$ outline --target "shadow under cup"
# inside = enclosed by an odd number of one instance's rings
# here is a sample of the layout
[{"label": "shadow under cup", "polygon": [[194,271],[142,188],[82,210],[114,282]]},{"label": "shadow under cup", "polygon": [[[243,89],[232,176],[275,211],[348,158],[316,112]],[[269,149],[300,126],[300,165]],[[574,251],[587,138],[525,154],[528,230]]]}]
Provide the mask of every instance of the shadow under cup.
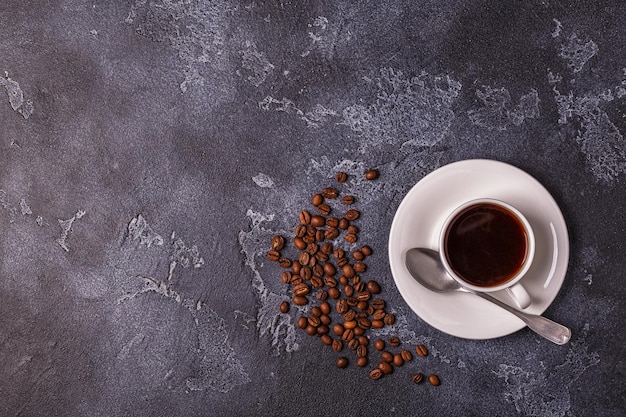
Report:
[{"label": "shadow under cup", "polygon": [[481,291],[495,291],[512,285],[523,276],[532,261],[534,241],[529,223],[517,209],[501,201],[490,199],[480,199],[471,201],[457,208],[445,222],[441,238],[442,261],[449,273],[463,285]]}]

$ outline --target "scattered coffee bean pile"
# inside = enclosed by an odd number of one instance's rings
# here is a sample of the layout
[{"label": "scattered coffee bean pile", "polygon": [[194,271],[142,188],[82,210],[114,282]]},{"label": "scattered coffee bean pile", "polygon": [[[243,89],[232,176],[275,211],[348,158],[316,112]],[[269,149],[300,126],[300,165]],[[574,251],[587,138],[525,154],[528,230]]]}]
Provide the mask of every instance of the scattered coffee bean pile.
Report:
[{"label": "scattered coffee bean pile", "polygon": [[[395,324],[395,316],[386,310],[386,301],[380,297],[381,285],[375,280],[365,280],[360,276],[368,270],[365,261],[372,253],[372,249],[366,245],[358,246],[360,228],[356,224],[362,213],[352,206],[358,201],[354,195],[341,195],[335,187],[327,187],[311,197],[312,210],[301,210],[292,241],[298,255],[290,258],[282,254],[289,250],[285,236],[275,235],[271,241],[271,249],[266,253],[269,260],[277,262],[284,270],[281,274],[281,281],[290,286],[293,295],[291,301],[294,305],[301,306],[312,304],[309,315],[298,317],[297,326],[309,335],[318,337],[320,341],[338,353],[347,352],[337,358],[336,364],[337,368],[347,368],[351,362],[348,356],[355,358],[357,367],[366,367],[374,354],[370,348],[369,330]],[[369,373],[371,380],[378,380],[413,359],[411,351],[402,348],[400,339],[394,336],[385,341],[381,339],[374,341],[373,348],[379,356],[377,364]],[[365,180],[372,181],[379,177],[379,172],[373,168],[364,173]],[[415,346],[415,353],[421,358],[429,353],[423,344]],[[347,182],[348,176],[345,172],[337,172],[336,182],[340,184]],[[284,300],[279,307],[281,313],[289,313],[291,304]],[[418,384],[426,379],[419,371],[412,376],[412,381]],[[441,384],[437,375],[430,375],[427,379],[432,386]],[[343,213],[335,216],[336,209],[330,205],[344,207]]]}]

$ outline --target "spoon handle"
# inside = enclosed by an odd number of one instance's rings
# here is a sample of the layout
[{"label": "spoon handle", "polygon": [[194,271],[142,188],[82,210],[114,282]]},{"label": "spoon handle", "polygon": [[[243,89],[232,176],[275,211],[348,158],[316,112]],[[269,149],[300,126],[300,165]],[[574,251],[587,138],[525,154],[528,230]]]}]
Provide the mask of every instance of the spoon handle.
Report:
[{"label": "spoon handle", "polygon": [[559,345],[563,345],[569,341],[571,336],[571,331],[567,327],[552,321],[542,316],[523,312],[516,309],[485,293],[475,292],[478,296],[499,306],[520,318],[529,328],[538,334],[552,342]]}]

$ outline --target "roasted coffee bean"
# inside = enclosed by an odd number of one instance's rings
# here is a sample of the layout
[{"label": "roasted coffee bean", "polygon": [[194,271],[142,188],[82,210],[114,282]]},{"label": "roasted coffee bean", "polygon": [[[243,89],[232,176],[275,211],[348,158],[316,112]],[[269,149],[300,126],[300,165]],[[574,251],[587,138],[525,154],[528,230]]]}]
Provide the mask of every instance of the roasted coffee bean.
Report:
[{"label": "roasted coffee bean", "polygon": [[338,267],[342,268],[349,263],[349,260],[347,258],[343,257],[344,258],[339,258],[336,263]]},{"label": "roasted coffee bean", "polygon": [[381,292],[381,288],[379,284],[375,281],[373,280],[371,280],[367,282],[367,290],[372,294],[378,294]]},{"label": "roasted coffee bean", "polygon": [[356,339],[359,344],[356,349],[357,356],[360,357],[366,357],[367,355],[367,347],[359,343],[361,342]]},{"label": "roasted coffee bean", "polygon": [[359,338],[357,337],[364,335],[365,331],[366,330],[362,327],[358,326],[354,328],[355,337]]},{"label": "roasted coffee bean", "polygon": [[354,209],[350,209],[346,212],[345,217],[348,221],[353,221],[359,218],[360,217],[360,213],[358,210]]},{"label": "roasted coffee bean", "polygon": [[317,231],[317,228],[310,224],[306,226],[306,235],[310,237],[314,237]]},{"label": "roasted coffee bean", "polygon": [[307,318],[308,324],[314,327],[316,327],[320,326],[321,322],[319,317],[317,316],[312,315]]},{"label": "roasted coffee bean", "polygon": [[292,298],[292,302],[296,305],[301,306],[305,305],[308,303],[308,299],[306,297],[302,296],[297,296],[297,295]]},{"label": "roasted coffee bean", "polygon": [[366,171],[365,176],[366,179],[371,181],[372,180],[376,180],[379,176],[379,171],[375,169],[370,169]]},{"label": "roasted coffee bean", "polygon": [[288,268],[291,267],[292,261],[287,258],[283,257],[282,257],[278,259],[278,263],[280,267],[284,268]]},{"label": "roasted coffee bean", "polygon": [[384,350],[385,346],[385,342],[381,339],[377,339],[374,343],[374,348],[379,351],[380,351]]},{"label": "roasted coffee bean", "polygon": [[325,239],[325,234],[324,236],[325,231],[321,229],[318,229],[316,232],[315,237],[315,241],[322,243]]},{"label": "roasted coffee bean", "polygon": [[415,349],[418,356],[423,357],[424,357],[428,355],[428,351],[426,347],[422,344],[418,344]]},{"label": "roasted coffee bean", "polygon": [[346,299],[339,299],[335,305],[336,311],[341,315],[345,313],[348,309],[348,304]]},{"label": "roasted coffee bean", "polygon": [[295,237],[297,237],[301,238],[305,236],[307,231],[307,227],[305,225],[301,224],[300,224],[295,228],[294,233]]},{"label": "roasted coffee bean", "polygon": [[290,305],[289,302],[285,301],[284,301],[280,304],[279,309],[281,313],[288,313],[290,309]]},{"label": "roasted coffee bean", "polygon": [[301,329],[305,329],[308,325],[308,321],[306,317],[299,317],[297,321],[297,327]]},{"label": "roasted coffee bean", "polygon": [[354,339],[354,331],[351,329],[345,329],[343,334],[342,335],[342,339],[345,341],[349,342],[349,341]]},{"label": "roasted coffee bean", "polygon": [[328,334],[330,330],[328,326],[323,324],[319,324],[321,325],[317,326],[317,334],[319,335],[323,335]]},{"label": "roasted coffee bean", "polygon": [[344,236],[344,240],[349,243],[355,243],[358,239],[357,235],[355,234],[349,233]]},{"label": "roasted coffee bean", "polygon": [[336,181],[339,183],[345,183],[348,177],[347,173],[343,171],[339,171],[336,175]]},{"label": "roasted coffee bean", "polygon": [[370,304],[367,309],[366,312],[368,316],[372,316],[376,310],[375,311],[374,307]]},{"label": "roasted coffee bean", "polygon": [[328,215],[331,211],[331,209],[329,205],[325,203],[320,203],[316,208],[319,214],[324,215]]},{"label": "roasted coffee bean", "polygon": [[324,314],[330,314],[331,310],[330,304],[328,302],[324,301],[325,302],[320,303],[319,307],[323,315]]},{"label": "roasted coffee bean", "polygon": [[353,277],[355,274],[355,272],[352,265],[348,264],[346,264],[342,266],[342,272],[345,277],[349,279]]},{"label": "roasted coffee bean", "polygon": [[328,299],[328,291],[322,289],[318,291],[316,295],[317,299],[321,301],[326,301],[324,300]]},{"label": "roasted coffee bean", "polygon": [[305,331],[309,336],[313,336],[317,334],[317,328],[313,326],[309,325],[307,325],[305,329]]},{"label": "roasted coffee bean", "polygon": [[315,241],[315,235],[306,235],[301,239],[307,244],[311,243]]},{"label": "roasted coffee bean", "polygon": [[338,339],[336,339],[332,341],[332,345],[331,346],[334,352],[340,352],[343,348],[343,344],[342,340]]},{"label": "roasted coffee bean", "polygon": [[357,320],[359,326],[364,329],[367,329],[371,327],[371,321],[366,318],[359,318],[358,321]]},{"label": "roasted coffee bean", "polygon": [[300,223],[304,225],[308,225],[309,224],[311,220],[311,216],[309,212],[304,210],[300,212],[299,217]]},{"label": "roasted coffee bean", "polygon": [[354,310],[350,309],[349,308],[342,316],[342,318],[345,322],[354,321],[356,317],[356,313]]},{"label": "roasted coffee bean", "polygon": [[362,273],[366,271],[366,264],[365,264],[361,262],[356,262],[353,267],[354,271],[358,273]]},{"label": "roasted coffee bean", "polygon": [[363,346],[368,346],[369,344],[369,339],[365,336],[362,335],[358,337],[359,341],[359,343]]},{"label": "roasted coffee bean", "polygon": [[[360,309],[362,310],[357,313],[357,318],[359,319],[364,318],[368,318],[368,315],[366,309]],[[359,304],[357,304],[357,309],[359,306]]]},{"label": "roasted coffee bean", "polygon": [[378,368],[374,369],[372,369],[369,374],[370,379],[374,380],[378,380],[383,377],[383,372]]},{"label": "roasted coffee bean", "polygon": [[267,253],[267,258],[271,261],[278,261],[280,257],[280,253],[276,250],[269,250]]},{"label": "roasted coffee bean", "polygon": [[350,297],[354,294],[354,290],[352,286],[349,285],[345,285],[343,289],[343,292],[346,297]]},{"label": "roasted coffee bean", "polygon": [[326,242],[322,245],[322,249],[321,250],[324,254],[329,255],[332,253],[333,253],[333,247],[332,243],[328,242]]},{"label": "roasted coffee bean", "polygon": [[356,328],[358,324],[357,324],[356,320],[352,320],[350,321],[346,321],[343,323],[344,327],[344,328],[349,329],[354,329]]},{"label": "roasted coffee bean", "polygon": [[337,227],[342,230],[346,230],[349,227],[350,223],[348,219],[344,217],[340,219]]},{"label": "roasted coffee bean", "polygon": [[271,248],[278,251],[282,250],[284,246],[285,241],[283,237],[279,235],[277,235],[272,238],[271,243]]},{"label": "roasted coffee bean", "polygon": [[359,229],[358,227],[354,225],[349,225],[347,229],[347,232],[353,234],[358,235],[359,231]]},{"label": "roasted coffee bean", "polygon": [[285,283],[286,284],[290,283],[291,280],[293,275],[292,274],[290,271],[283,271],[281,274],[281,282]]},{"label": "roasted coffee bean", "polygon": [[319,215],[314,215],[310,218],[310,222],[312,226],[317,227],[321,227],[325,225],[325,218]]},{"label": "roasted coffee bean", "polygon": [[384,320],[372,320],[372,324],[371,327],[374,328],[383,328],[385,325],[386,324],[382,321]]},{"label": "roasted coffee bean", "polygon": [[323,277],[324,275],[324,270],[322,265],[315,263],[317,264],[313,265],[312,270],[313,276],[318,277]]},{"label": "roasted coffee bean", "polygon": [[379,369],[385,374],[390,374],[393,372],[393,368],[391,364],[387,362],[383,361],[378,364],[378,369]]},{"label": "roasted coffee bean", "polygon": [[327,187],[322,190],[322,196],[325,198],[332,199],[337,197],[338,195],[338,190],[332,187]]},{"label": "roasted coffee bean", "polygon": [[329,228],[325,230],[324,235],[325,239],[330,240],[332,240],[338,237],[339,235],[339,231],[337,228],[333,227],[329,227]]},{"label": "roasted coffee bean", "polygon": [[323,314],[320,316],[320,320],[322,324],[328,326],[332,321],[331,317],[327,314]]},{"label": "roasted coffee bean", "polygon": [[341,294],[339,290],[335,287],[333,287],[328,289],[328,296],[332,299],[337,299],[339,298]]},{"label": "roasted coffee bean", "polygon": [[401,351],[401,355],[402,357],[405,362],[411,361],[413,358],[411,352],[405,349],[404,349]]},{"label": "roasted coffee bean", "polygon": [[320,339],[324,345],[330,346],[332,344],[333,340],[328,334],[322,334]]},{"label": "roasted coffee bean", "polygon": [[317,261],[315,257],[313,256],[311,256],[309,260],[308,266],[312,268],[317,264]]},{"label": "roasted coffee bean", "polygon": [[392,347],[397,347],[399,346],[401,342],[399,338],[394,336],[393,336],[388,339],[388,344]]},{"label": "roasted coffee bean", "polygon": [[351,350],[356,350],[360,345],[358,339],[354,338],[348,342],[348,348]]},{"label": "roasted coffee bean", "polygon": [[386,312],[383,310],[375,310],[373,316],[372,314],[372,319],[375,320],[380,320],[382,321],[386,315]]},{"label": "roasted coffee bean", "polygon": [[325,285],[324,284],[323,280],[319,277],[314,275],[314,276],[311,277],[309,281],[311,284],[312,288],[319,289],[323,287]]},{"label": "roasted coffee bean", "polygon": [[411,378],[412,380],[415,384],[419,384],[423,382],[424,378],[423,374],[422,374],[418,372],[416,373],[414,373]]},{"label": "roasted coffee bean", "polygon": [[394,366],[399,367],[403,365],[404,363],[404,361],[401,355],[402,354],[394,354],[393,357],[393,362]]},{"label": "roasted coffee bean", "polygon": [[368,360],[367,357],[358,357],[357,362],[357,366],[360,367],[364,367],[368,364]]},{"label": "roasted coffee bean", "polygon": [[430,374],[428,378],[429,383],[433,386],[439,386],[441,382],[438,376],[434,374]]},{"label": "roasted coffee bean", "polygon": [[384,309],[385,305],[385,304],[384,300],[380,299],[374,299],[370,301],[370,305],[372,305],[376,310],[380,310]]},{"label": "roasted coffee bean", "polygon": [[[362,313],[365,315],[368,313],[366,311],[369,306],[366,300],[362,300],[357,302],[357,308],[362,311],[359,312]],[[358,300],[358,298],[356,299]]]},{"label": "roasted coffee bean", "polygon": [[301,267],[302,266],[299,262],[298,260],[294,260],[293,259],[291,268],[292,270],[294,275],[298,275],[300,273]]},{"label": "roasted coffee bean", "polygon": [[381,359],[386,362],[391,363],[393,360],[393,355],[391,352],[387,351],[383,351],[382,353],[381,351]]},{"label": "roasted coffee bean", "polygon": [[314,255],[319,250],[319,246],[315,243],[309,243],[306,248],[305,251],[310,255]]},{"label": "roasted coffee bean", "polygon": [[337,228],[339,224],[339,219],[335,217],[327,217],[326,220],[326,226],[331,227]]},{"label": "roasted coffee bean", "polygon": [[395,315],[391,314],[392,313],[387,313],[384,318],[384,324],[387,325],[391,326],[392,325],[395,323]]},{"label": "roasted coffee bean", "polygon": [[335,323],[332,328],[334,334],[338,336],[342,336],[345,330],[342,324],[338,323]]},{"label": "roasted coffee bean", "polygon": [[336,274],[336,270],[333,264],[329,262],[328,262],[323,265],[323,271],[326,276],[330,276],[331,277],[335,275]]},{"label": "roasted coffee bean", "polygon": [[354,285],[355,291],[357,291],[357,293],[361,292],[365,290],[365,284],[361,281],[360,281],[355,284]]},{"label": "roasted coffee bean", "polygon": [[339,284],[344,285],[342,286],[349,285],[349,280],[343,275],[342,274],[339,278]]},{"label": "roasted coffee bean", "polygon": [[314,194],[311,201],[312,205],[316,206],[316,207],[323,203],[324,199],[322,195],[320,194]]},{"label": "roasted coffee bean", "polygon": [[356,250],[352,252],[352,257],[357,261],[361,261],[365,259],[365,255],[359,250]]},{"label": "roasted coffee bean", "polygon": [[339,357],[336,362],[336,366],[339,368],[345,368],[348,366],[349,362],[347,358],[345,357]]},{"label": "roasted coffee bean", "polygon": [[312,275],[311,268],[307,266],[302,266],[300,271],[300,275],[304,281],[309,281]]},{"label": "roasted coffee bean", "polygon": [[370,256],[373,252],[371,248],[368,246],[366,245],[361,248],[361,252],[366,256]]},{"label": "roasted coffee bean", "polygon": [[290,283],[291,284],[294,286],[303,282],[304,281],[300,275],[293,275],[291,280]]},{"label": "roasted coffee bean", "polygon": [[371,298],[371,294],[367,291],[362,291],[357,294],[357,299],[360,301],[367,301]]},{"label": "roasted coffee bean", "polygon": [[355,200],[355,197],[351,195],[347,195],[343,197],[341,201],[344,205],[350,205],[354,204]]},{"label": "roasted coffee bean", "polygon": [[324,278],[324,282],[327,287],[332,288],[336,287],[337,285],[337,280],[334,278],[330,276],[325,276]]},{"label": "roasted coffee bean", "polygon": [[348,306],[353,307],[357,306],[358,302],[359,302],[356,297],[348,297],[347,300]]},{"label": "roasted coffee bean", "polygon": [[328,261],[328,255],[322,251],[320,250],[315,254],[315,258],[316,258],[318,262],[322,263],[322,264]]},{"label": "roasted coffee bean", "polygon": [[318,306],[315,306],[311,307],[311,314],[318,317],[322,315],[322,312],[320,307]]},{"label": "roasted coffee bean", "polygon": [[304,250],[306,248],[307,244],[302,237],[295,237],[293,241],[295,247],[300,250]]}]

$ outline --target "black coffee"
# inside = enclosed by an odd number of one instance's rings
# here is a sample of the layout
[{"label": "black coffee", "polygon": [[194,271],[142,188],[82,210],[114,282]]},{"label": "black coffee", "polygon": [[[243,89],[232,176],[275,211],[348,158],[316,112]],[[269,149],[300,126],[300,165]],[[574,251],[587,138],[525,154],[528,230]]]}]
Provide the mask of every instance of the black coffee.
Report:
[{"label": "black coffee", "polygon": [[523,225],[517,216],[504,207],[489,203],[478,203],[467,208],[461,212],[450,222],[444,238],[444,249],[448,263],[453,271],[461,278],[473,285],[483,287],[491,287],[500,285],[512,279],[522,268],[526,259],[527,245],[527,236]]}]

